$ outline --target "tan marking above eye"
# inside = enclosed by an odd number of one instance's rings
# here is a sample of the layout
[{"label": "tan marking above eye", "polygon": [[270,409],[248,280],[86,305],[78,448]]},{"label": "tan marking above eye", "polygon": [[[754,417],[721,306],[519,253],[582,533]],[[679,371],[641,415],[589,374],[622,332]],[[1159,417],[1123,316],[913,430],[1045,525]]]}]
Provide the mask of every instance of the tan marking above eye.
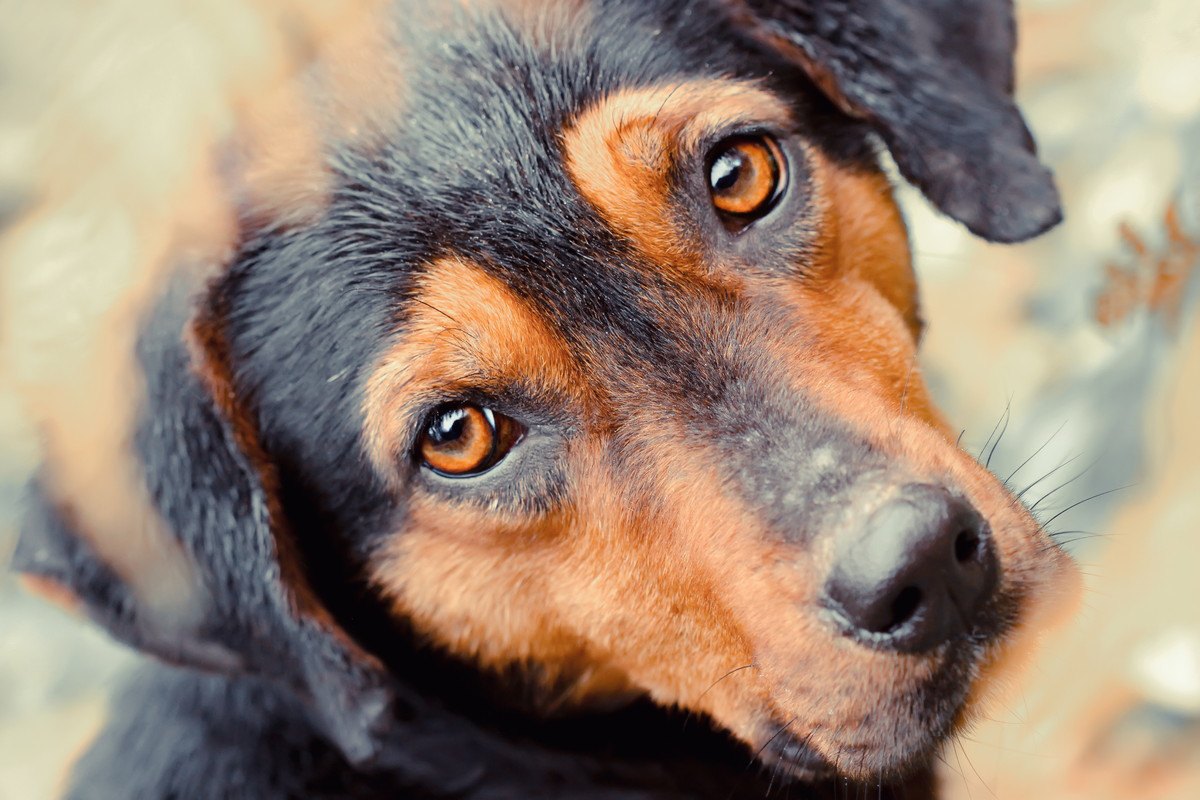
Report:
[{"label": "tan marking above eye", "polygon": [[423,463],[439,473],[457,477],[477,474],[490,468],[502,460],[521,435],[523,429],[515,420],[486,408],[473,405],[445,406],[435,412],[421,438],[418,448]]},{"label": "tan marking above eye", "polygon": [[707,273],[693,239],[680,224],[672,204],[670,172],[680,158],[703,154],[703,147],[718,132],[758,125],[783,130],[793,125],[790,111],[775,95],[752,82],[725,80],[704,80],[621,91],[600,99],[567,124],[562,135],[567,168],[577,188],[615,230],[632,241],[647,256],[664,269],[683,274]]},{"label": "tan marking above eye", "polygon": [[384,479],[397,489],[407,481],[408,469],[421,463],[419,442],[414,442],[413,426],[420,435],[428,425],[427,413],[439,398],[472,396],[480,393],[501,391],[514,385],[537,385],[540,395],[578,408],[591,407],[590,389],[565,342],[527,302],[515,296],[508,287],[480,267],[452,255],[426,265],[418,279],[412,304],[390,345],[380,357],[368,379],[362,406],[364,446],[372,463]]},{"label": "tan marking above eye", "polygon": [[783,184],[783,158],[778,146],[772,138],[767,136],[739,136],[725,140],[716,146],[708,161],[708,186],[714,207],[720,212],[744,218],[761,215],[770,209]]}]

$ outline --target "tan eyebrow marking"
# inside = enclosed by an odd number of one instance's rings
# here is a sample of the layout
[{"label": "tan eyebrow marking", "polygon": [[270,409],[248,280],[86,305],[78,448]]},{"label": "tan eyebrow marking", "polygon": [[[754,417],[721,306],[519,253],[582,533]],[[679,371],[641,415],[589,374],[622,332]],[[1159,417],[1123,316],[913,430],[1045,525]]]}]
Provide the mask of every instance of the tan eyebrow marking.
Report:
[{"label": "tan eyebrow marking", "polygon": [[728,80],[703,80],[613,93],[577,116],[562,132],[566,166],[576,187],[614,229],[634,242],[641,252],[669,271],[693,272],[699,267],[697,250],[680,229],[670,206],[669,170],[681,154],[694,152],[705,135],[740,123],[771,123],[786,125],[791,117],[788,110],[775,96],[753,83]]},{"label": "tan eyebrow marking", "polygon": [[382,356],[367,382],[363,404],[365,441],[370,458],[385,477],[395,472],[395,460],[414,404],[427,399],[431,393],[447,391],[471,381],[517,380],[537,385],[541,390],[564,397],[578,397],[582,384],[564,341],[530,305],[479,266],[452,256],[435,262],[424,271],[406,319],[394,345]]}]

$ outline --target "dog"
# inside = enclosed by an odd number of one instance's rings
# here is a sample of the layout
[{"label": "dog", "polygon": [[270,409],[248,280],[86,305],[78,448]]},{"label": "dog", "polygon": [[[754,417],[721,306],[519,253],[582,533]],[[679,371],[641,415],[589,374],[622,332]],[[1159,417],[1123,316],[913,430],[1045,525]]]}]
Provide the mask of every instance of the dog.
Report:
[{"label": "dog", "polygon": [[777,789],[820,798],[858,791],[905,798],[936,796],[933,760],[1075,581],[1073,566],[1006,486],[963,450],[928,395],[915,359],[923,325],[907,237],[883,155],[941,211],[988,241],[1022,242],[1060,221],[1059,196],[1012,98],[1014,23],[1008,0],[556,0],[398,1],[384,3],[292,84],[272,111],[238,129],[218,158],[223,247],[178,254],[139,291],[127,344],[104,374],[135,389],[137,401],[90,422],[86,442],[68,425],[48,431],[45,463],[33,483],[15,562],[34,588],[74,606],[149,659],[119,694],[106,729],[73,769],[70,798],[760,797]]}]

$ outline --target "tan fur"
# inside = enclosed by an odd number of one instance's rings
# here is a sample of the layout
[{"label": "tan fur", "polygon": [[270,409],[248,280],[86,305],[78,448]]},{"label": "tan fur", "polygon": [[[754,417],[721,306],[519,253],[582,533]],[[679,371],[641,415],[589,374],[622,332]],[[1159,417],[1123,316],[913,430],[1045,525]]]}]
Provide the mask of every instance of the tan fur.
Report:
[{"label": "tan fur", "polygon": [[916,277],[911,264],[907,231],[899,209],[892,195],[892,188],[886,176],[880,173],[851,171],[833,164],[813,149],[808,156],[821,176],[822,191],[828,199],[830,211],[822,221],[821,228],[830,246],[835,250],[839,271],[860,275],[874,286],[888,303],[900,312],[914,339],[919,338],[921,328]]}]

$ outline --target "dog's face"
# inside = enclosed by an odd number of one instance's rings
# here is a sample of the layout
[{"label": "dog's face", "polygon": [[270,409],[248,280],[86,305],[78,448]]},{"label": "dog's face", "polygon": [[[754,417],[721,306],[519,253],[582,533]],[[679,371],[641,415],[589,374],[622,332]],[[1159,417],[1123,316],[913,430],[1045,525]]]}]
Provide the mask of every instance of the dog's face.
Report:
[{"label": "dog's face", "polygon": [[1071,570],[1022,505],[957,443],[927,396],[915,355],[922,325],[904,224],[876,155],[881,136],[903,172],[945,210],[992,239],[1032,236],[1057,219],[1056,199],[1010,100],[1006,4],[951,10],[934,3],[870,4],[857,15],[807,3],[574,3],[493,3],[406,8],[354,41],[351,68],[317,70],[309,126],[247,145],[232,164],[242,243],[183,332],[238,446],[260,470],[271,530],[291,529],[312,574],[332,551],[427,642],[492,672],[522,676],[542,711],[562,712],[641,696],[704,714],[755,750],[806,771],[871,776],[924,761],[963,718],[967,701],[1013,631]]}]

